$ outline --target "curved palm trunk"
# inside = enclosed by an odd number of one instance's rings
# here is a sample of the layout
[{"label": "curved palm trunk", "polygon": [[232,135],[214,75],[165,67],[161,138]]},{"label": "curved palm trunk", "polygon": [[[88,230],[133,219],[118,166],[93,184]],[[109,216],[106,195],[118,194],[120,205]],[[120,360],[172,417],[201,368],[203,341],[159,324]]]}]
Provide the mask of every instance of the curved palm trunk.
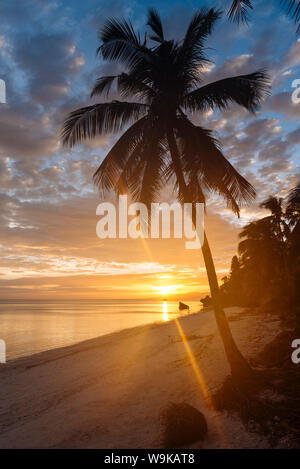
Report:
[{"label": "curved palm trunk", "polygon": [[239,350],[234,340],[229,326],[228,321],[222,306],[220,297],[220,293],[214,262],[205,232],[204,234],[204,242],[202,248],[202,252],[207,273],[216,321],[223,343],[227,358],[231,368],[232,375],[241,378],[250,377],[248,376],[253,372],[248,363]]},{"label": "curved palm trunk", "polygon": [[[204,235],[204,242],[202,247],[202,251],[208,278],[213,305],[217,326],[222,339],[225,351],[231,370],[232,375],[240,379],[247,379],[252,375],[252,370],[250,366],[239,350],[233,338],[228,322],[227,318],[221,304],[220,293],[215,267],[208,241],[205,232]],[[185,202],[190,202],[188,190],[181,167],[178,149],[174,134],[173,129],[169,129],[167,133],[169,147],[179,187],[184,197]],[[193,223],[196,227],[195,219],[195,215],[193,215]]]}]

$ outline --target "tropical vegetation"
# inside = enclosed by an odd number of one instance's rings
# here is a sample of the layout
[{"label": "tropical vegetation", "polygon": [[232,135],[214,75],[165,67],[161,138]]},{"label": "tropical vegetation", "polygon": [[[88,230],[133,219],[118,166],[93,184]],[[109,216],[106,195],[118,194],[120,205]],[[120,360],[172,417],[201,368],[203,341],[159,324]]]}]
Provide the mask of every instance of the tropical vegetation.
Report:
[{"label": "tropical vegetation", "polygon": [[260,219],[252,221],[243,228],[239,235],[241,240],[238,246],[238,254],[233,257],[229,275],[223,278],[221,290],[224,305],[261,306],[269,304],[274,308],[274,304],[295,309],[300,302],[300,183],[291,190],[285,200],[277,197],[271,196],[259,206],[268,210],[270,214]]}]

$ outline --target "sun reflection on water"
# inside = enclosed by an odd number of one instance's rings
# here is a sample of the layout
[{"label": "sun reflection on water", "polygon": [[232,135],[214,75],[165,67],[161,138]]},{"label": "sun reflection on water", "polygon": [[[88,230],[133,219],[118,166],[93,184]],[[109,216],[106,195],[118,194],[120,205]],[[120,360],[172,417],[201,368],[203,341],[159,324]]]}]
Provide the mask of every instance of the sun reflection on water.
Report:
[{"label": "sun reflection on water", "polygon": [[165,299],[163,302],[163,319],[164,321],[168,321],[169,320],[168,311],[167,301]]}]

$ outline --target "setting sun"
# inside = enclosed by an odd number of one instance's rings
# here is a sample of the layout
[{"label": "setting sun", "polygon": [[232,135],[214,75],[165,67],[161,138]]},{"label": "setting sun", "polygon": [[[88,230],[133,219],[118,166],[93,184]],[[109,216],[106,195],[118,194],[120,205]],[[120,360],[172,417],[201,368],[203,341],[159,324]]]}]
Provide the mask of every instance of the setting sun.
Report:
[{"label": "setting sun", "polygon": [[163,286],[155,287],[156,291],[157,289],[157,294],[162,295],[166,295],[175,293],[179,290],[182,285],[166,285],[168,286]]}]

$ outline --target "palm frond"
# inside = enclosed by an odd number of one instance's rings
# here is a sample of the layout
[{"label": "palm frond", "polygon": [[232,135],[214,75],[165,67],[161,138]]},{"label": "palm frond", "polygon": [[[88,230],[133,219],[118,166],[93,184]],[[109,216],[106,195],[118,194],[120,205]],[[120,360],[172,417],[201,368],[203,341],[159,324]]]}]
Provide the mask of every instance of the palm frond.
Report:
[{"label": "palm frond", "polygon": [[207,38],[212,32],[213,27],[215,23],[221,16],[221,11],[214,8],[207,9],[203,8],[196,12],[189,24],[188,28],[183,41],[183,49],[195,48],[203,47],[204,42]]},{"label": "palm frond", "polygon": [[268,74],[263,70],[261,70],[250,74],[223,79],[199,88],[186,95],[182,104],[185,108],[192,112],[213,109],[217,107],[221,110],[226,109],[232,101],[244,107],[251,112],[254,112],[269,92],[270,87]]},{"label": "palm frond", "polygon": [[129,102],[114,101],[109,103],[102,103],[78,109],[70,113],[64,123],[62,134],[63,145],[71,147],[86,140],[105,133],[121,131],[127,124],[138,119],[147,113],[148,106],[144,104]]},{"label": "palm frond", "polygon": [[239,238],[245,238],[257,240],[266,239],[270,239],[270,238],[272,234],[272,229],[270,217],[265,217],[265,218],[258,220],[252,221],[248,223],[244,226],[239,234]]},{"label": "palm frond", "polygon": [[161,19],[156,9],[150,8],[148,12],[148,19],[147,24],[152,30],[155,34],[155,36],[151,36],[151,39],[157,42],[163,42],[164,40],[164,34]]},{"label": "palm frond", "polygon": [[108,96],[113,83],[117,76],[104,76],[97,79],[90,96],[91,98],[96,95],[100,96],[105,92],[106,92],[106,96]]},{"label": "palm frond", "polygon": [[290,205],[294,205],[300,208],[300,182],[292,189],[291,189],[288,195],[287,200],[287,204]]},{"label": "palm frond", "polygon": [[250,0],[233,0],[229,10],[228,13],[229,18],[239,24],[242,23],[248,23],[249,17],[249,10],[254,9]]},{"label": "palm frond", "polygon": [[260,207],[268,210],[272,213],[270,214],[281,217],[282,215],[282,203],[283,199],[272,196],[269,197],[261,203],[260,202]]},{"label": "palm frond", "polygon": [[99,38],[102,43],[97,50],[97,54],[101,53],[104,60],[117,61],[123,61],[125,65],[133,66],[139,63],[145,64],[152,52],[145,45],[145,43],[141,43],[140,37],[135,32],[131,23],[124,19],[118,20],[113,18],[106,21],[103,27],[99,32]]},{"label": "palm frond", "polygon": [[121,96],[125,98],[128,97],[142,98],[146,99],[146,101],[150,102],[152,98],[156,95],[153,89],[148,85],[144,83],[141,80],[137,79],[136,74],[130,73],[132,74],[123,73],[118,76],[118,90]]},{"label": "palm frond", "polygon": [[186,85],[186,89],[189,86],[195,86],[199,79],[199,69],[206,64],[210,63],[210,61],[206,56],[204,50],[204,45],[205,41],[212,31],[214,25],[221,15],[221,11],[213,8],[209,9],[210,10],[203,8],[194,15],[189,25],[183,41],[178,51],[178,62],[181,66],[183,73],[187,76]]},{"label": "palm frond", "polygon": [[178,137],[181,141],[183,169],[190,179],[196,180],[195,176],[197,176],[198,183],[203,188],[222,195],[227,202],[228,206],[239,216],[239,206],[247,204],[255,198],[255,191],[252,185],[244,178],[239,174],[222,153],[220,145],[209,130],[194,125],[185,118],[179,118],[176,123]]},{"label": "palm frond", "polygon": [[128,128],[118,140],[108,153],[97,170],[94,174],[94,182],[98,187],[99,191],[103,193],[108,190],[113,189],[119,190],[120,176],[131,157],[131,162],[133,162],[132,156],[136,151],[143,139],[145,132],[147,120],[147,117],[143,117]]},{"label": "palm frond", "polygon": [[293,225],[298,222],[299,224],[300,220],[300,181],[296,186],[296,187],[291,190],[288,195],[287,200],[286,213],[286,217],[289,221],[291,225]]},{"label": "palm frond", "polygon": [[134,149],[123,168],[118,181],[118,192],[128,193],[133,201],[138,201],[143,203],[150,207],[151,202],[155,201],[165,181],[164,177],[166,162],[166,149],[164,141],[163,126],[157,126],[155,122],[150,118],[148,118],[143,132],[143,136]]},{"label": "palm frond", "polygon": [[136,202],[136,195],[139,189],[141,181],[141,175],[144,169],[146,162],[144,159],[144,143],[143,138],[135,145],[135,147],[125,163],[122,167],[122,171],[119,172],[119,176],[116,183],[115,188],[117,195],[124,194],[129,194],[132,199]]},{"label": "palm frond", "polygon": [[[239,24],[242,23],[248,23],[250,10],[254,9],[250,0],[233,0],[229,9],[228,14],[229,19]],[[280,4],[281,4],[287,16],[293,20],[298,25],[297,32],[298,35],[300,32],[300,0],[280,0]]]},{"label": "palm frond", "polygon": [[[98,34],[100,40],[104,43],[103,46],[112,43],[116,41],[123,41],[130,44],[137,46],[137,47],[141,45],[140,38],[135,32],[133,27],[130,21],[128,21],[123,18],[119,20],[115,18],[111,18],[106,21],[101,29]],[[113,57],[105,57],[108,59],[115,59],[114,54]],[[118,54],[118,46],[114,52]]]},{"label": "palm frond", "polygon": [[[289,17],[295,21],[295,23],[299,23],[300,19],[300,1],[298,0],[281,0],[281,2],[280,2],[284,8],[287,15]],[[297,32],[299,33],[300,26],[299,24]]]},{"label": "palm frond", "polygon": [[161,189],[164,184],[164,180],[165,160],[166,154],[164,145],[161,144],[160,133],[158,128],[155,133],[152,135],[151,140],[145,149],[145,160],[146,162],[140,187],[140,192],[135,194],[136,200],[139,200],[149,207],[152,202],[156,201]]}]

